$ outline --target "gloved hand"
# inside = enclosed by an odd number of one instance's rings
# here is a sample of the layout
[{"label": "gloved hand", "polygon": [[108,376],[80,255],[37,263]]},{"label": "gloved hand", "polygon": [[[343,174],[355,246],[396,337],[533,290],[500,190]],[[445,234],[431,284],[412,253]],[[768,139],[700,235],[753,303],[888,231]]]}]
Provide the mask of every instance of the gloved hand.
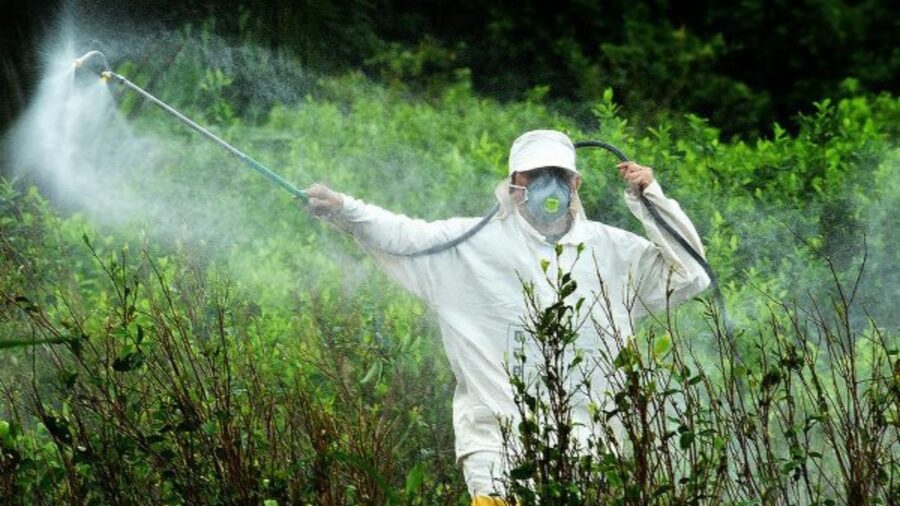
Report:
[{"label": "gloved hand", "polygon": [[632,193],[639,195],[648,186],[654,181],[654,177],[652,168],[640,165],[634,162],[629,161],[620,163],[617,166],[623,179],[630,184]]},{"label": "gloved hand", "polygon": [[312,186],[305,190],[309,198],[307,205],[308,208],[313,214],[322,216],[331,214],[340,210],[343,208],[343,195],[334,191],[323,185],[315,182]]}]

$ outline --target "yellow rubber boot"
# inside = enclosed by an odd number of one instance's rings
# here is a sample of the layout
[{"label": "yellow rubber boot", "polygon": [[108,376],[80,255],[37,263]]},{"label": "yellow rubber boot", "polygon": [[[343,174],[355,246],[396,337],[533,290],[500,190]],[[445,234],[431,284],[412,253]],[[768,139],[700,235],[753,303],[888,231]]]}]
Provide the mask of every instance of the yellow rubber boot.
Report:
[{"label": "yellow rubber boot", "polygon": [[507,503],[503,500],[499,498],[488,496],[484,496],[480,495],[474,497],[472,501],[472,506],[507,506]]}]

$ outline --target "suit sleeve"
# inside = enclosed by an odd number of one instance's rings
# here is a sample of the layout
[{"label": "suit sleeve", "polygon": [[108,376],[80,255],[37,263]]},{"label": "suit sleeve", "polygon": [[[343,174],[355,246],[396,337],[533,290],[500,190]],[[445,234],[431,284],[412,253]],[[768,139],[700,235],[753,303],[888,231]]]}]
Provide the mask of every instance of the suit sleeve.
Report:
[{"label": "suit sleeve", "polygon": [[[663,310],[669,305],[676,305],[698,294],[708,286],[711,280],[701,265],[666,231],[661,229],[638,196],[626,189],[625,198],[629,209],[642,223],[650,243],[641,251],[636,267],[638,303],[636,309],[646,313]],[[703,246],[698,234],[692,223],[676,201],[666,197],[656,181],[644,189],[643,193],[655,207],[663,219],[686,240],[693,249],[705,258]]]},{"label": "suit sleeve", "polygon": [[390,212],[379,207],[345,195],[343,209],[330,219],[335,225],[351,234],[367,252],[373,255],[382,270],[412,293],[431,305],[436,304],[441,293],[441,275],[451,275],[454,261],[459,253],[453,250],[416,257],[407,256],[445,242],[459,235],[465,228],[469,220],[459,218],[430,222]]}]

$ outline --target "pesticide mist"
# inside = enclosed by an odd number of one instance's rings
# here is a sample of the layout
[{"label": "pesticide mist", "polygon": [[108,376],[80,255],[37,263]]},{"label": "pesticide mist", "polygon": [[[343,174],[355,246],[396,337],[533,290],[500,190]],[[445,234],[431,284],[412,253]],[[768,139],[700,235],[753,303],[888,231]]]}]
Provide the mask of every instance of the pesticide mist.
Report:
[{"label": "pesticide mist", "polygon": [[[529,119],[529,125],[504,124],[497,139],[490,138],[465,107],[450,114],[428,110],[391,111],[392,98],[385,90],[354,75],[335,79],[312,76],[295,59],[246,43],[234,44],[207,33],[200,37],[191,30],[157,33],[134,26],[111,33],[100,22],[80,23],[65,17],[44,50],[42,81],[28,109],[6,140],[14,172],[40,185],[61,211],[81,214],[93,224],[122,238],[198,250],[208,259],[225,259],[237,278],[292,291],[296,284],[334,275],[335,264],[301,256],[297,244],[311,244],[341,265],[339,278],[352,290],[372,269],[360,265],[361,252],[346,239],[301,210],[303,206],[223,151],[151,104],[113,82],[104,82],[89,68],[74,69],[73,61],[92,49],[102,49],[114,69],[302,188],[317,181],[396,211],[430,219],[482,214],[493,205],[493,187],[503,175],[501,155],[521,128],[545,125],[544,119]],[[422,124],[414,135],[406,125],[434,119],[435,112],[443,118],[443,129],[468,140],[462,145]],[[285,263],[307,265],[297,273],[276,267]],[[463,184],[467,191],[453,190]]]},{"label": "pesticide mist", "polygon": [[11,137],[13,165],[27,172],[50,188],[56,198],[80,210],[85,210],[95,219],[125,222],[139,215],[160,213],[161,208],[154,209],[152,200],[142,198],[128,182],[141,180],[141,171],[159,164],[160,155],[159,144],[149,137],[138,137],[118,111],[109,87],[97,74],[87,75],[82,71],[77,75],[73,62],[76,56],[71,52],[60,52],[50,59],[46,76],[41,82],[35,101]]},{"label": "pesticide mist", "polygon": [[[48,58],[46,72],[34,101],[11,136],[10,143],[14,166],[39,180],[63,203],[72,210],[84,212],[100,223],[119,225],[141,221],[155,228],[154,235],[182,237],[178,230],[189,226],[188,239],[207,239],[216,234],[237,235],[241,229],[235,212],[225,212],[230,198],[220,190],[234,190],[235,185],[218,187],[241,167],[229,167],[226,156],[215,156],[209,148],[172,126],[168,131],[137,131],[119,108],[119,100],[135,98],[125,96],[91,69],[75,68],[73,62],[79,55],[69,43],[64,50],[54,50]],[[173,181],[171,167],[201,161],[221,167],[222,180],[208,179],[210,170],[184,175]]]},{"label": "pesticide mist", "polygon": [[[313,281],[329,269],[315,269],[313,259],[299,277],[282,269],[261,269],[259,265],[284,260],[283,235],[298,241],[314,233],[318,246],[336,258],[344,258],[343,281],[350,287],[356,286],[363,275],[359,262],[346,256],[346,244],[340,244],[302,209],[302,205],[269,184],[230,155],[131,92],[99,77],[99,70],[87,64],[77,69],[73,62],[96,44],[95,38],[82,36],[69,21],[63,22],[57,38],[46,45],[41,83],[27,111],[8,135],[5,146],[16,174],[40,185],[60,211],[80,214],[103,231],[127,240],[195,250],[209,260],[226,259],[232,275],[255,286],[276,284],[286,293],[302,281]],[[286,134],[251,127],[239,128],[227,97],[220,96],[234,81],[219,68],[207,69],[198,82],[171,83],[179,71],[201,59],[210,66],[243,58],[256,61],[260,68],[271,66],[271,56],[252,46],[234,48],[215,38],[198,49],[191,49],[192,39],[186,34],[175,33],[122,40],[112,39],[104,43],[117,51],[114,62],[128,57],[138,59],[161,48],[173,51],[174,68],[160,67],[163,62],[153,60],[151,70],[125,65],[139,79],[149,78],[165,90],[196,89],[197,106],[182,94],[175,97],[188,113],[239,145],[266,148],[259,156],[302,186],[315,180],[302,169],[303,159],[285,145]],[[263,109],[296,100],[304,80],[269,76],[269,80],[246,90]]]}]

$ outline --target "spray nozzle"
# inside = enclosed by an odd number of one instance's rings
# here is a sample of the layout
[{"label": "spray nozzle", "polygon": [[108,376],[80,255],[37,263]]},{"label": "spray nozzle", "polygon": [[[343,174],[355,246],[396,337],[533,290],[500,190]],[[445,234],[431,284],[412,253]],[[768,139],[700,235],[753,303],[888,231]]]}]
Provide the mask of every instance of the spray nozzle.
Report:
[{"label": "spray nozzle", "polygon": [[106,58],[104,54],[96,49],[87,53],[81,57],[74,60],[73,65],[75,69],[85,68],[90,70],[104,78],[104,74],[109,74],[110,72],[109,66]]}]

